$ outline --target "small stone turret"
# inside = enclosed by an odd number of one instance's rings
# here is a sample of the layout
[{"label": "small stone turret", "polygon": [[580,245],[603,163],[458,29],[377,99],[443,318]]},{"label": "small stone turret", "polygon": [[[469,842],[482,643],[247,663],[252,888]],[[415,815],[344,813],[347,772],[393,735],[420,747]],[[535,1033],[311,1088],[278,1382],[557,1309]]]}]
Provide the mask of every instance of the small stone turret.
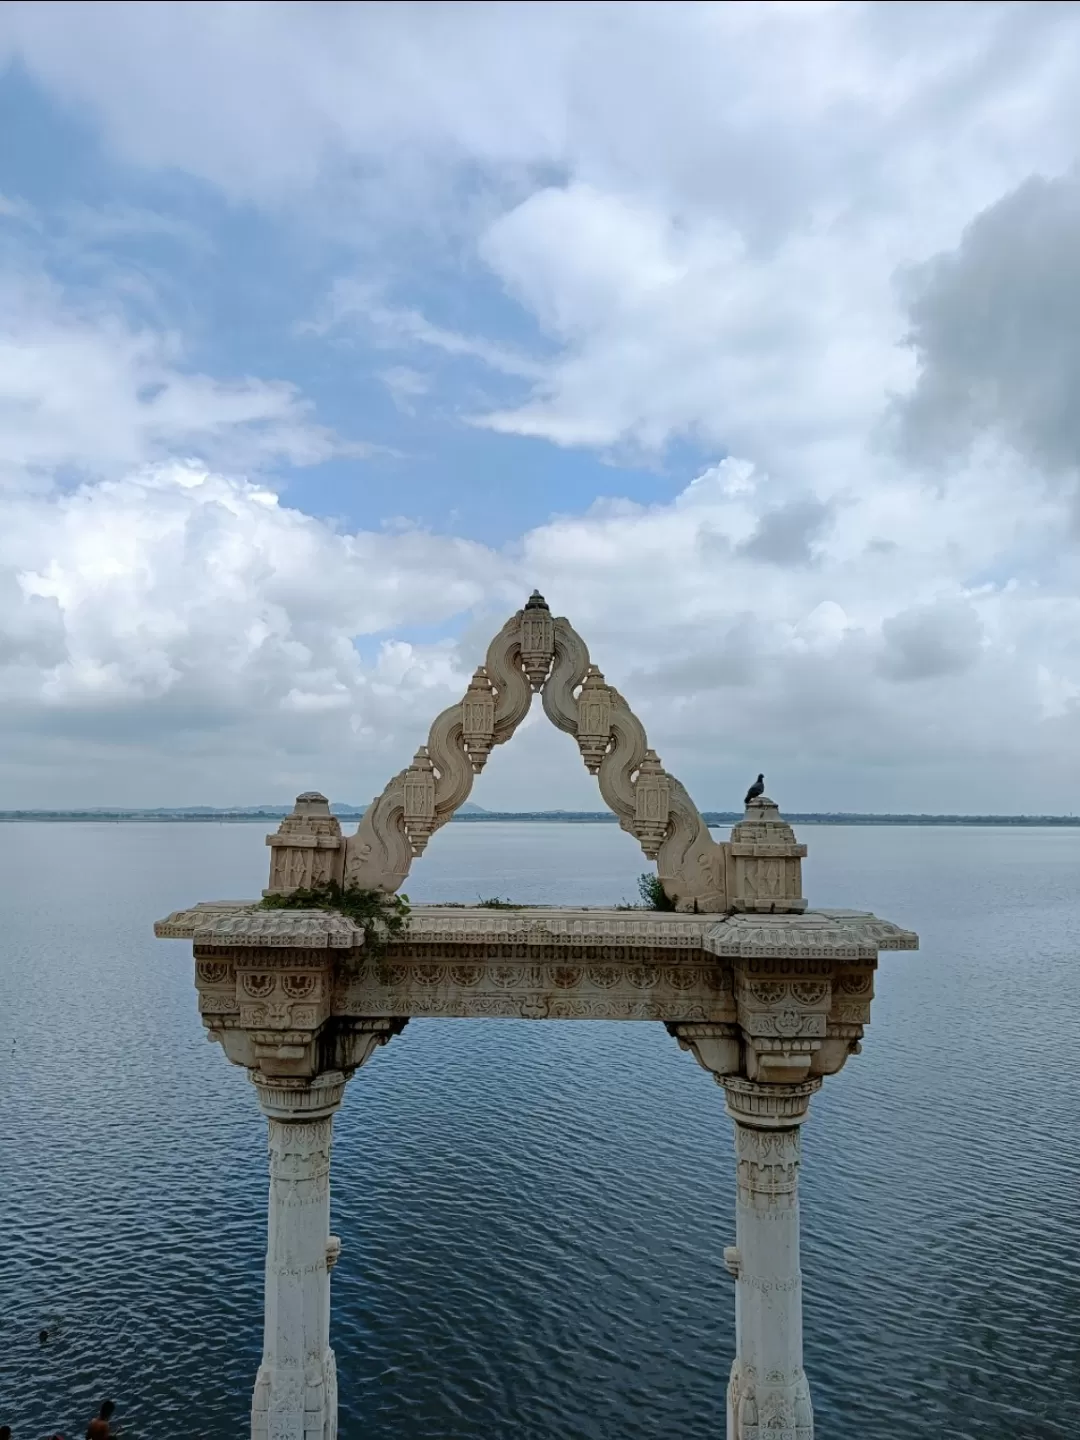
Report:
[{"label": "small stone turret", "polygon": [[730,907],[736,912],[777,913],[802,913],[808,905],[802,894],[801,877],[801,861],[806,855],[808,847],[797,842],[792,828],[780,815],[776,803],[764,794],[748,801],[743,819],[732,827],[730,843]]},{"label": "small stone turret", "polygon": [[331,882],[342,882],[343,838],[339,820],[331,813],[327,798],[319,792],[303,792],[296,799],[293,812],[282,820],[277,832],[266,837],[266,843],[272,850],[270,880],[264,894],[288,894],[297,889],[305,889]]},{"label": "small stone turret", "polygon": [[535,589],[521,612],[520,647],[521,662],[533,691],[538,692],[542,687],[550,671],[555,652],[554,645],[554,621],[546,601]]}]

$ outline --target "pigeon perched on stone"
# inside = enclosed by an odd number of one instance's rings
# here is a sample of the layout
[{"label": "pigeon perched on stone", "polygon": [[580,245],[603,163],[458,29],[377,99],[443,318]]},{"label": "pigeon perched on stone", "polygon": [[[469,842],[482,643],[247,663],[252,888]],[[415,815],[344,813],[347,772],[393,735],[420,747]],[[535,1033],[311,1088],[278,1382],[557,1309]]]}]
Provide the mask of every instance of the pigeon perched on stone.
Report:
[{"label": "pigeon perched on stone", "polygon": [[764,794],[764,778],[763,774],[759,774],[755,783],[751,785],[745,797],[744,805],[749,805],[751,801]]}]

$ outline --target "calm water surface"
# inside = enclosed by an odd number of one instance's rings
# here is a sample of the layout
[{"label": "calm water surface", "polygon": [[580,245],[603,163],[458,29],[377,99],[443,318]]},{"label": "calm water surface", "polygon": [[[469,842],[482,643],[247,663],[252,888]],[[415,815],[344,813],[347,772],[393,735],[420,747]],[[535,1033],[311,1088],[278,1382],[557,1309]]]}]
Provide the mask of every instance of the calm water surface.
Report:
[{"label": "calm water surface", "polygon": [[[733,1293],[720,1256],[734,1234],[733,1154],[722,1093],[657,1024],[414,1021],[353,1080],[336,1126],[332,1222],[345,1247],[334,1277],[333,1334],[341,1383],[343,1440],[485,1437],[495,1440],[717,1440],[723,1433],[723,1392],[733,1347]],[[804,828],[810,903],[866,907],[922,933],[921,953],[884,955],[865,1050],[815,1098],[803,1142],[806,1352],[821,1440],[1039,1440],[1080,1434],[1080,830]],[[22,1440],[81,1433],[103,1393],[116,1397],[131,1440],[242,1438],[261,1343],[266,1131],[249,1084],[204,1037],[196,1009],[189,944],[153,940],[151,921],[192,900],[256,896],[268,866],[260,828],[244,825],[0,825],[0,1416]],[[642,864],[634,843],[614,826],[454,825],[439,835],[409,881],[414,900],[502,895],[536,902],[607,903],[631,896]]]}]

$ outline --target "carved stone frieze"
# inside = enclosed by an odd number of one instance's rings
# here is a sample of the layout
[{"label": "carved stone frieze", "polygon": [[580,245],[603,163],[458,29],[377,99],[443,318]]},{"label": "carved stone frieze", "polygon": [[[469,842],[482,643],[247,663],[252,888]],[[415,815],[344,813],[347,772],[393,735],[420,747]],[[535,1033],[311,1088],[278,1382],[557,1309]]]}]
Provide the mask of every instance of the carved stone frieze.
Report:
[{"label": "carved stone frieze", "polygon": [[797,1175],[800,1158],[800,1128],[764,1130],[737,1124],[735,1137],[738,1196],[740,1203],[763,1208],[787,1208],[794,1204],[797,1193]]},{"label": "carved stone frieze", "polygon": [[544,943],[586,943],[640,945],[698,950],[712,922],[708,917],[654,912],[637,912],[604,908],[590,909],[565,909],[554,907],[534,907],[518,910],[491,910],[477,907],[415,906],[409,918],[408,944],[457,942]]},{"label": "carved stone frieze", "polygon": [[[548,1018],[735,1019],[730,977],[721,966],[661,963],[550,963],[489,957],[467,964],[388,957],[366,963],[340,979],[334,1007],[338,1013],[466,1016],[484,1014]],[[661,961],[671,952],[659,952]]]},{"label": "carved stone frieze", "polygon": [[826,1035],[831,989],[830,980],[771,976],[766,979],[746,974],[736,963],[736,995],[739,1022],[744,1036],[746,1072],[750,1079],[789,1082],[805,1079],[812,1067],[815,1054]]},{"label": "carved stone frieze", "polygon": [[871,1009],[877,940],[908,949],[918,942],[910,933],[861,912],[831,911],[782,916],[734,915],[727,917],[610,909],[489,910],[482,907],[416,906],[404,935],[376,956],[364,953],[362,932],[352,921],[324,911],[257,910],[250,901],[192,907],[158,924],[158,934],[188,936],[195,941],[196,978],[203,1021],[239,1063],[258,1063],[272,1045],[279,1069],[315,1064],[318,1037],[334,1017],[391,1019],[406,1016],[647,1019],[683,1026],[730,1026],[712,1033],[672,1032],[717,1078],[736,1072],[758,1082],[789,1083],[835,1072],[856,1052]]}]

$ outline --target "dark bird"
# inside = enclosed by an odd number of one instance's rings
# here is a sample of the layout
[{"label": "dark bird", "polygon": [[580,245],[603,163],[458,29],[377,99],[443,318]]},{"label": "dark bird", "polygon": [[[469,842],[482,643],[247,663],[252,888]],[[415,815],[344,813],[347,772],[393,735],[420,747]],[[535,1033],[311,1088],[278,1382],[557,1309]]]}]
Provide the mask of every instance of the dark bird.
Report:
[{"label": "dark bird", "polygon": [[764,775],[759,773],[756,781],[749,789],[745,797],[744,805],[749,805],[750,802],[760,796],[764,793]]}]

